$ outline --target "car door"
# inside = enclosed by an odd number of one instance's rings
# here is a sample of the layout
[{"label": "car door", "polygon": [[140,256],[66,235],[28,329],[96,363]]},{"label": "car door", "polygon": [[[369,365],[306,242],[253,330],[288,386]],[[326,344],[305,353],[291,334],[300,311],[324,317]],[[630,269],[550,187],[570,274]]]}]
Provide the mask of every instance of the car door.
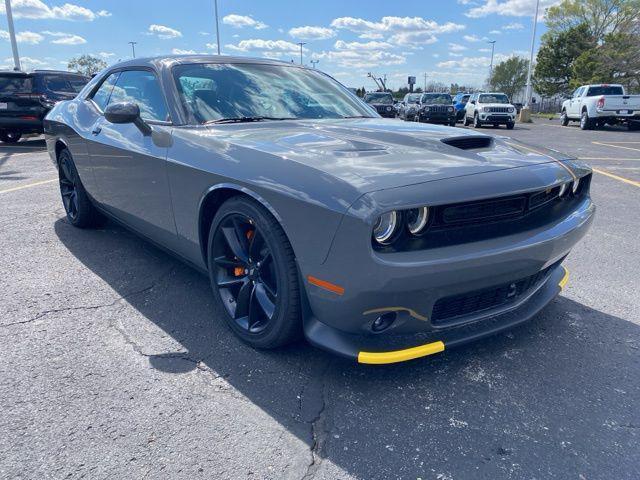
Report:
[{"label": "car door", "polygon": [[567,112],[569,117],[574,118],[579,117],[580,108],[581,102],[581,95],[585,87],[580,87],[575,90],[570,100],[569,105]]},{"label": "car door", "polygon": [[[106,80],[113,85],[99,88],[91,99],[99,112],[89,134],[88,147],[97,187],[97,199],[103,207],[119,219],[141,233],[165,245],[173,245],[176,234],[166,168],[167,151],[171,143],[171,129],[166,100],[154,71],[140,69],[117,72]],[[152,126],[152,135],[145,135],[133,124],[113,124],[107,121],[102,113],[109,104],[131,102],[139,106],[142,119]]]}]

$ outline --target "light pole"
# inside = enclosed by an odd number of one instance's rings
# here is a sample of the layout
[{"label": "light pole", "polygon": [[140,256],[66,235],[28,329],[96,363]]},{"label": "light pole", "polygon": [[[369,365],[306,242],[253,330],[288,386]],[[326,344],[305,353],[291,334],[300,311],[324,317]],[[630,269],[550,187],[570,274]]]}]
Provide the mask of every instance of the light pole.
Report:
[{"label": "light pole", "polygon": [[494,53],[495,45],[496,41],[494,39],[493,41],[489,41],[486,43],[490,43],[492,45],[491,56],[490,67],[489,78],[489,82],[491,82],[491,80],[493,68]]},{"label": "light pole", "polygon": [[297,43],[300,47],[300,65],[303,65],[303,46],[307,44],[304,42],[299,42]]},{"label": "light pole", "polygon": [[129,41],[131,42],[127,42],[131,45],[132,51],[132,56],[135,60],[136,57],[135,52],[135,45],[139,42]]},{"label": "light pole", "polygon": [[317,63],[319,63],[319,60],[317,59],[313,60],[310,61],[310,62],[312,65],[315,70],[316,68]]},{"label": "light pole", "polygon": [[14,63],[14,70],[19,71],[21,70],[21,68],[17,44],[14,27],[10,0],[5,0],[5,6],[9,32],[12,48]]},{"label": "light pole", "polygon": [[220,43],[219,24],[218,7],[217,0],[214,0],[215,17],[216,29],[217,54],[219,55],[221,54],[220,47]]},{"label": "light pole", "polygon": [[426,92],[427,88],[427,74],[426,72],[422,75],[424,75],[424,90],[422,91]]},{"label": "light pole", "polygon": [[525,108],[529,108],[531,100],[532,92],[531,80],[534,51],[536,33],[538,13],[539,11],[539,0],[537,0],[536,5],[535,14],[533,20],[533,29],[531,43],[530,59],[528,67],[527,81],[526,88],[526,93]]}]

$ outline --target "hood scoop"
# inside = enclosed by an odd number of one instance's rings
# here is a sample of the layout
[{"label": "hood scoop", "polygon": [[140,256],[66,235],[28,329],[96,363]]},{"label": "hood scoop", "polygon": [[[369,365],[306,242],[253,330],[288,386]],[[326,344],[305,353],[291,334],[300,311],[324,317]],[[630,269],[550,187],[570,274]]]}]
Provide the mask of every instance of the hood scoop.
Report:
[{"label": "hood scoop", "polygon": [[460,149],[467,150],[490,148],[493,144],[493,137],[486,136],[482,136],[464,135],[466,136],[451,137],[440,140],[446,144]]}]

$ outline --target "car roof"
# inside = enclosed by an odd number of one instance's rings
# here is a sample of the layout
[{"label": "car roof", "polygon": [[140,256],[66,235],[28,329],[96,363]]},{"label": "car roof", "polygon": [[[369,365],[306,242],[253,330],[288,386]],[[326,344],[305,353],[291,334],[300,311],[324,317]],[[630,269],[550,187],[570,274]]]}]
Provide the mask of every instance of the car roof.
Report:
[{"label": "car roof", "polygon": [[109,69],[117,68],[136,67],[155,67],[159,69],[165,68],[169,68],[174,65],[200,63],[218,63],[223,64],[227,63],[242,64],[258,64],[287,66],[307,68],[294,63],[271,59],[252,57],[217,55],[197,55],[168,55],[149,57],[145,57],[128,60],[110,66]]}]

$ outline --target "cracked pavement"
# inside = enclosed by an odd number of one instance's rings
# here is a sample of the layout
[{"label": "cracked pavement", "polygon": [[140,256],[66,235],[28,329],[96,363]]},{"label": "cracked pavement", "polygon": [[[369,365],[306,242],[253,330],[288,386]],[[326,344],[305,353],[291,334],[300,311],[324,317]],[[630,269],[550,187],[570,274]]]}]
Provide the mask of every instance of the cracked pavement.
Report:
[{"label": "cracked pavement", "polygon": [[[208,279],[111,222],[99,230],[75,230],[65,221],[55,181],[0,194],[0,291],[0,479],[89,478],[344,479],[569,479],[636,479],[640,456],[640,386],[639,223],[640,189],[604,176],[594,176],[592,191],[599,211],[592,231],[566,261],[572,276],[564,293],[531,323],[495,338],[413,362],[383,367],[356,366],[301,343],[276,351],[254,351],[236,339],[224,325],[211,300]],[[0,145],[0,191],[56,177],[40,140],[27,140],[17,148]],[[584,147],[584,132],[558,129],[552,140],[576,151]],[[548,126],[517,127],[509,134],[533,143],[549,132]],[[640,163],[631,151],[616,174],[638,176]],[[624,132],[597,132],[602,136],[625,136]],[[589,151],[596,158],[598,146]]]}]

